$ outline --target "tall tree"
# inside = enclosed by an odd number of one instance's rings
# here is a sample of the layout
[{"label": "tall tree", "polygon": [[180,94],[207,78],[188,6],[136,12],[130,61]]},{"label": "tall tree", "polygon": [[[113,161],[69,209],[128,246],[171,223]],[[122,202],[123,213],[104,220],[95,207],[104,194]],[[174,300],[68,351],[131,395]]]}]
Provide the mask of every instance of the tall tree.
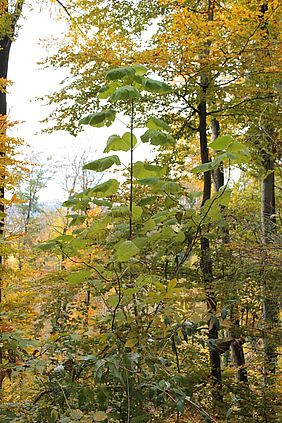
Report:
[{"label": "tall tree", "polygon": [[[24,0],[18,0],[14,3],[7,0],[1,0],[0,5],[0,79],[7,80],[10,50],[15,34],[18,20],[21,14],[24,3]],[[6,85],[0,90],[0,115],[2,124],[1,131],[1,136],[5,138],[6,130],[6,121],[5,123],[7,112]],[[0,175],[0,212],[4,214],[4,203],[3,201],[5,193],[5,175]],[[0,238],[3,238],[4,224],[3,218],[0,222]],[[2,148],[0,152],[0,157],[2,162],[5,161],[5,148]],[[0,303],[2,298],[2,277],[0,274]],[[3,264],[3,256],[0,254],[0,268]]]}]

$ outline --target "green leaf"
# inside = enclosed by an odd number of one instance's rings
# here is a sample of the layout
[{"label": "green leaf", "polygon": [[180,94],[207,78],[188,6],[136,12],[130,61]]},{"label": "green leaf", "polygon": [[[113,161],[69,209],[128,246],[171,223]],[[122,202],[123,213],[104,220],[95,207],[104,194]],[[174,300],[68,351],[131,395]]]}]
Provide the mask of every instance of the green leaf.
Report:
[{"label": "green leaf", "polygon": [[57,247],[58,245],[56,241],[48,241],[50,242],[42,243],[40,244],[35,247],[41,251],[50,251],[54,249],[54,247]]},{"label": "green leaf", "polygon": [[88,270],[83,270],[76,272],[69,275],[68,277],[68,281],[71,286],[74,286],[83,282],[89,278],[90,276],[90,271]]},{"label": "green leaf", "polygon": [[109,100],[112,102],[122,101],[126,101],[135,99],[140,98],[140,94],[137,89],[132,86],[128,85],[127,85],[117,89],[111,96]]},{"label": "green leaf", "polygon": [[124,262],[129,260],[129,259],[139,253],[139,249],[132,241],[128,240],[126,241],[125,241],[120,244],[119,245],[117,249],[117,256],[119,261]]},{"label": "green leaf", "polygon": [[192,173],[203,173],[211,170],[215,168],[214,167],[213,162],[210,162],[206,163],[199,165],[192,169]]},{"label": "green leaf", "polygon": [[0,214],[0,219],[2,219],[6,217],[8,215],[6,213],[1,211]]},{"label": "green leaf", "polygon": [[161,183],[162,185],[162,180],[160,178],[156,177],[148,177],[150,178],[145,178],[138,180],[139,184],[143,185],[147,185],[151,187],[154,187],[158,186],[159,187]]},{"label": "green leaf", "polygon": [[115,111],[111,109],[107,109],[97,113],[88,115],[79,121],[80,126],[81,125],[88,125],[96,127],[109,126],[114,122],[116,116],[116,112]]},{"label": "green leaf", "polygon": [[171,87],[165,83],[161,81],[155,80],[148,78],[144,78],[143,80],[143,84],[142,84],[145,90],[150,91],[148,92],[163,94],[168,93],[172,91]]},{"label": "green leaf", "polygon": [[146,125],[149,129],[158,130],[164,130],[168,132],[172,131],[171,130],[170,126],[163,120],[155,117],[150,117],[147,122]]},{"label": "green leaf", "polygon": [[132,77],[135,75],[135,71],[133,67],[128,67],[130,66],[126,67],[122,67],[116,68],[109,70],[106,74],[106,79],[113,81],[125,79],[123,78],[127,77]]},{"label": "green leaf", "polygon": [[213,142],[212,141],[209,145],[209,147],[215,150],[219,150],[221,151],[226,149],[232,141],[232,137],[229,135],[218,136]]},{"label": "green leaf", "polygon": [[143,212],[143,211],[142,207],[139,206],[135,204],[133,204],[132,213],[132,217],[136,220],[140,218]]},{"label": "green leaf", "polygon": [[102,172],[111,167],[115,164],[116,165],[120,165],[121,163],[119,158],[117,155],[113,155],[111,156],[105,157],[94,161],[87,164],[83,166],[83,169],[90,170],[98,172]]},{"label": "green leaf", "polygon": [[102,422],[106,420],[108,416],[107,415],[105,412],[101,411],[98,411],[94,413],[93,417],[95,422]]},{"label": "green leaf", "polygon": [[100,206],[108,207],[112,207],[112,203],[110,201],[97,199],[92,199],[91,201],[92,203],[97,205]]},{"label": "green leaf", "polygon": [[147,220],[144,224],[143,228],[143,232],[145,233],[152,230],[156,227],[156,222],[152,219]]},{"label": "green leaf", "polygon": [[156,130],[152,129],[148,129],[141,137],[142,142],[145,142],[143,143],[149,142],[153,145],[159,145],[164,146],[171,145],[175,144],[175,139],[169,134]]},{"label": "green leaf", "polygon": [[112,95],[118,87],[119,85],[119,83],[116,83],[114,82],[109,85],[106,85],[102,87],[99,91],[98,97],[101,99],[106,99]]},{"label": "green leaf", "polygon": [[77,421],[81,419],[82,419],[83,415],[84,416],[83,412],[79,409],[72,409],[70,412],[70,417],[75,420]]},{"label": "green leaf", "polygon": [[134,244],[140,249],[142,249],[146,246],[148,242],[148,238],[146,237],[139,237],[134,239],[133,240]]},{"label": "green leaf", "polygon": [[180,186],[177,182],[169,181],[164,183],[162,188],[165,193],[170,194],[176,194],[180,192],[181,191],[181,187]]},{"label": "green leaf", "polygon": [[231,142],[231,143],[228,147],[227,151],[230,152],[238,152],[243,151],[247,152],[247,146],[245,144],[235,141],[237,142]]},{"label": "green leaf", "polygon": [[146,163],[139,161],[134,164],[133,169],[133,174],[137,179],[141,179],[155,177],[159,177],[164,175],[166,171],[166,168]]},{"label": "green leaf", "polygon": [[132,66],[133,70],[134,70],[136,75],[142,76],[148,72],[148,68],[145,66],[141,64],[137,64],[137,65]]},{"label": "green leaf", "polygon": [[[107,145],[105,149],[104,148],[104,153],[106,153],[110,151],[129,151],[131,148],[131,134],[130,132],[126,132],[121,137],[115,134],[110,136],[107,141]],[[133,148],[137,143],[137,139],[135,135],[133,133]]]},{"label": "green leaf", "polygon": [[89,190],[89,195],[92,196],[96,197],[101,198],[113,195],[114,194],[118,191],[119,186],[119,182],[115,179],[111,179],[94,187]]}]

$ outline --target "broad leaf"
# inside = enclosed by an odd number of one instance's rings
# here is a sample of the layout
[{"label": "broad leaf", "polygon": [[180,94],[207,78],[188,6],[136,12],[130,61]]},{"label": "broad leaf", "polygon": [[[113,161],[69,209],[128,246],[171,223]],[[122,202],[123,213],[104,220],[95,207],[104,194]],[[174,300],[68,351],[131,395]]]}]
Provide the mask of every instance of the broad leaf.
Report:
[{"label": "broad leaf", "polygon": [[171,130],[170,126],[163,120],[159,118],[154,117],[150,117],[147,122],[146,125],[149,129],[158,130],[164,130],[168,132],[172,131]]},{"label": "broad leaf", "polygon": [[112,69],[106,73],[106,79],[113,81],[120,80],[124,79],[124,78],[129,76],[133,77],[135,73],[135,71],[133,67],[128,67],[130,66],[126,67],[123,67]]},{"label": "broad leaf", "polygon": [[215,150],[220,150],[220,151],[224,150],[229,146],[232,141],[232,137],[229,135],[223,135],[225,136],[220,136],[215,139],[214,141],[209,144],[209,147]]},{"label": "broad leaf", "polygon": [[148,68],[145,68],[147,67],[141,64],[137,64],[137,65],[132,66],[133,70],[134,70],[136,75],[142,76],[146,74],[148,72]]},{"label": "broad leaf", "polygon": [[57,247],[58,245],[56,241],[49,241],[45,243],[42,243],[36,246],[36,248],[42,251],[50,251],[54,249],[54,247]]},{"label": "broad leaf", "polygon": [[171,87],[165,83],[161,81],[155,80],[148,78],[144,78],[143,80],[143,84],[142,84],[145,90],[146,90],[153,93],[158,93],[163,94],[168,93],[172,91]]},{"label": "broad leaf", "polygon": [[153,145],[157,146],[158,145],[164,146],[171,145],[175,144],[175,139],[169,134],[156,130],[152,129],[148,129],[141,137],[142,142],[149,142]]},{"label": "broad leaf", "polygon": [[93,196],[96,197],[101,198],[113,195],[114,194],[118,191],[119,186],[119,182],[118,181],[114,179],[110,179],[110,180],[100,184],[95,187],[90,189],[88,193],[89,196]]},{"label": "broad leaf", "polygon": [[215,168],[214,167],[213,162],[210,162],[206,163],[199,165],[192,169],[192,173],[203,173],[209,171],[210,171]]},{"label": "broad leaf", "polygon": [[116,116],[116,112],[115,111],[111,109],[107,109],[97,113],[88,115],[79,121],[80,126],[81,125],[89,125],[95,127],[110,126],[114,121]]},{"label": "broad leaf", "polygon": [[94,413],[93,417],[95,422],[104,422],[107,418],[107,414],[105,412],[101,411],[98,411]]},{"label": "broad leaf", "polygon": [[[104,153],[106,153],[110,151],[129,151],[131,147],[131,134],[130,132],[126,132],[121,137],[117,135],[111,135],[108,139],[106,148],[104,149]],[[133,148],[137,143],[137,139],[135,135],[133,133]]]},{"label": "broad leaf", "polygon": [[117,249],[117,257],[119,261],[124,262],[128,260],[132,257],[136,255],[139,251],[139,249],[132,241],[128,240],[126,241],[125,241],[120,244],[119,245]]},{"label": "broad leaf", "polygon": [[71,273],[68,277],[68,281],[70,285],[74,285],[73,286],[85,281],[86,280],[90,277],[90,271],[88,270],[80,270],[77,272]]},{"label": "broad leaf", "polygon": [[138,179],[150,178],[155,177],[160,177],[164,175],[166,171],[167,170],[163,167],[162,167],[141,162],[136,162],[133,167],[133,175]]},{"label": "broad leaf", "polygon": [[87,164],[83,166],[83,169],[90,170],[98,172],[102,172],[114,165],[120,165],[121,163],[119,158],[117,155],[113,155],[111,156],[105,157],[94,161]]},{"label": "broad leaf", "polygon": [[103,86],[99,91],[98,97],[101,99],[106,99],[112,95],[118,87],[119,85],[119,83],[114,82],[107,85]]},{"label": "broad leaf", "polygon": [[112,102],[122,101],[126,101],[135,99],[140,98],[140,94],[137,89],[132,86],[128,85],[124,86],[119,88],[111,95],[109,100]]}]

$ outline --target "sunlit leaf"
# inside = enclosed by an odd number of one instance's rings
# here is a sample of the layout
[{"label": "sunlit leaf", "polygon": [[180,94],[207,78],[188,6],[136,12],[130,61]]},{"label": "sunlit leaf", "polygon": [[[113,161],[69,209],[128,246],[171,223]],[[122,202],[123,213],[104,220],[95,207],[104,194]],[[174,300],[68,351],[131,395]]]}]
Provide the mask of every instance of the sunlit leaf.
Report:
[{"label": "sunlit leaf", "polygon": [[107,418],[108,417],[106,413],[102,411],[98,411],[94,413],[93,417],[95,422],[104,422]]},{"label": "sunlit leaf", "polygon": [[101,198],[113,195],[114,194],[118,191],[119,186],[119,182],[115,179],[111,179],[94,187],[89,190],[89,195],[92,196],[96,197]]},{"label": "sunlit leaf", "polygon": [[133,174],[135,178],[141,179],[155,177],[159,177],[164,175],[166,171],[167,170],[163,167],[146,163],[140,162],[136,162],[133,167]]},{"label": "sunlit leaf", "polygon": [[88,270],[83,270],[79,271],[72,273],[68,276],[68,280],[69,284],[73,286],[81,283],[88,279],[90,276],[90,271]]},{"label": "sunlit leaf", "polygon": [[150,117],[147,122],[146,125],[149,129],[158,130],[164,130],[168,132],[172,131],[171,130],[170,126],[163,120],[159,118],[154,117]]},{"label": "sunlit leaf", "polygon": [[130,240],[126,240],[120,244],[119,245],[117,249],[117,257],[119,261],[123,262],[127,261],[132,257],[139,253],[139,248],[131,241]]},{"label": "sunlit leaf", "polygon": [[212,141],[209,145],[209,147],[215,150],[225,150],[229,145],[232,141],[232,137],[229,135],[225,135],[217,137],[214,141]]},{"label": "sunlit leaf", "polygon": [[149,142],[153,145],[159,145],[164,146],[171,145],[175,144],[175,139],[169,134],[156,130],[152,129],[148,129],[141,137],[142,142]]},{"label": "sunlit leaf", "polygon": [[[106,153],[110,151],[129,151],[131,148],[131,134],[130,132],[126,132],[121,137],[118,135],[111,135],[108,139],[106,148],[104,149],[104,153]],[[132,133],[132,146],[133,148],[137,144],[137,140],[136,136]]]}]

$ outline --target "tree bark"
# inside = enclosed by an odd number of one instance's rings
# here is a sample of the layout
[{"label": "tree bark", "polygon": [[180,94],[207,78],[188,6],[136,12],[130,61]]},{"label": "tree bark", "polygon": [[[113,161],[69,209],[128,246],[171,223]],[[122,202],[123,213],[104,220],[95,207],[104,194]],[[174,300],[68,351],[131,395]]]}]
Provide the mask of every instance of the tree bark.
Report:
[{"label": "tree bark", "polygon": [[[7,79],[8,69],[8,65],[11,43],[11,39],[5,35],[0,41],[0,78]],[[0,117],[4,118],[7,114],[7,109],[6,92],[0,92]],[[0,175],[0,212],[4,213],[5,209],[3,200],[5,193],[5,184],[4,175]],[[0,256],[0,304],[2,301],[2,296],[3,274],[2,270],[3,264],[3,257],[1,253]],[[0,218],[0,239],[2,239],[4,235],[4,218]],[[0,129],[2,138],[5,139],[6,134],[6,130],[5,119],[2,119],[3,127]],[[5,146],[3,145],[0,151],[0,159],[3,163],[5,159]]]},{"label": "tree bark", "polygon": [[[207,310],[209,315],[208,326],[208,338],[213,341],[218,339],[218,321],[216,318],[217,303],[213,283],[213,269],[209,239],[203,235],[201,238],[201,256],[200,265],[203,275],[203,280],[206,292]],[[201,164],[209,163],[209,154],[207,134],[207,90],[209,86],[209,77],[204,71],[200,77],[200,85],[201,89],[200,100],[198,107],[199,123],[200,150],[201,154]],[[221,365],[220,352],[211,344],[209,349],[210,365],[213,387],[213,398],[215,405],[222,401],[222,388]],[[211,171],[204,172],[204,181],[202,202],[201,207],[205,205],[206,201],[211,198]],[[214,14],[214,9],[215,5],[213,0],[208,0],[208,21],[213,20]],[[210,42],[208,39],[206,48],[203,54],[205,56],[209,55],[209,50]]]},{"label": "tree bark", "polygon": [[[263,127],[262,139],[263,145],[261,151],[262,162],[264,173],[261,184],[261,222],[262,244],[270,244],[273,240],[273,236],[276,229],[275,206],[275,156],[274,158],[275,151],[273,139],[275,135],[275,129],[268,120]],[[277,351],[277,343],[272,339],[270,334],[277,326],[279,322],[279,315],[280,309],[279,304],[279,300],[276,293],[273,288],[273,284],[270,278],[264,278],[262,289],[263,293],[262,298],[263,318],[265,325],[265,332],[263,340],[265,360],[264,369],[265,385],[273,384],[273,376],[276,372],[278,352]],[[261,21],[261,27],[264,31],[262,36],[265,41],[268,41],[269,33],[268,22],[265,18],[265,14],[268,10],[269,6],[267,0],[261,4],[259,18]],[[270,53],[268,50],[267,54],[270,58]],[[268,90],[271,87],[267,86]]]}]

